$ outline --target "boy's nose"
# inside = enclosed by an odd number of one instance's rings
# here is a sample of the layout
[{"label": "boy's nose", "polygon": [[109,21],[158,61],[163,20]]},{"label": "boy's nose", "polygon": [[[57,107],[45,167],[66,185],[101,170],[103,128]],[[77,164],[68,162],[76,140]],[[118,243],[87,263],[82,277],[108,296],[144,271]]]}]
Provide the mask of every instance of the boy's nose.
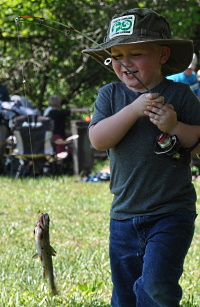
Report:
[{"label": "boy's nose", "polygon": [[129,57],[124,57],[122,61],[122,62],[125,66],[129,66],[129,67],[133,66],[133,62],[131,58]]}]

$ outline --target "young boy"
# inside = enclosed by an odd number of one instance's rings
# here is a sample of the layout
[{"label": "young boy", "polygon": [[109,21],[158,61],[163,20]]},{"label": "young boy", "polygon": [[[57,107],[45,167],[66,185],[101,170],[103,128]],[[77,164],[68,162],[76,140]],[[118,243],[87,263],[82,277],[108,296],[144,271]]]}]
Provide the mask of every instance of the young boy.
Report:
[{"label": "young boy", "polygon": [[[200,102],[187,85],[167,80],[166,76],[183,71],[189,66],[193,55],[193,46],[190,40],[176,40],[171,38],[171,33],[167,20],[153,11],[145,8],[136,8],[114,16],[110,24],[105,42],[95,47],[83,51],[102,63],[110,64],[109,69],[115,72],[121,82],[114,82],[102,87],[99,91],[95,104],[94,114],[90,123],[89,136],[94,147],[98,150],[108,150],[110,161],[111,177],[110,188],[114,196],[110,213],[110,259],[113,285],[112,302],[112,307],[174,307],[179,306],[182,295],[179,279],[183,271],[184,259],[191,243],[194,231],[196,193],[191,181],[190,162],[192,149],[198,154],[200,150],[198,145],[200,137]],[[108,51],[112,53],[112,60],[109,59]]]}]

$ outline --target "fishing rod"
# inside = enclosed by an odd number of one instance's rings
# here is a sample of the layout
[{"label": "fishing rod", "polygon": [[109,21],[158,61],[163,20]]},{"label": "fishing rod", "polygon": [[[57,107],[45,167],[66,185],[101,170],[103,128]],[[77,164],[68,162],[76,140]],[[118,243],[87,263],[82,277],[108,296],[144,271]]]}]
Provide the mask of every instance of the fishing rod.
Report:
[{"label": "fishing rod", "polygon": [[[150,89],[142,82],[140,78],[138,78],[134,72],[129,69],[126,65],[114,56],[113,57],[112,53],[91,38],[86,34],[78,30],[73,27],[63,23],[56,21],[47,19],[42,17],[32,16],[19,16],[15,18],[15,21],[16,23],[20,21],[20,19],[30,19],[30,18],[39,20],[38,25],[44,25],[44,22],[45,20],[50,21],[58,25],[60,25],[68,29],[68,31],[64,33],[68,36],[72,33],[70,32],[73,31],[80,35],[84,37],[88,40],[90,41],[98,47],[102,48],[108,55],[109,57],[104,61],[104,65],[107,66],[111,64],[112,60],[112,58],[114,59],[128,71],[131,75],[135,77],[140,84],[150,93],[151,93]],[[96,56],[100,58],[98,54],[94,52],[96,55]],[[79,43],[81,42],[79,41],[78,41]]]}]

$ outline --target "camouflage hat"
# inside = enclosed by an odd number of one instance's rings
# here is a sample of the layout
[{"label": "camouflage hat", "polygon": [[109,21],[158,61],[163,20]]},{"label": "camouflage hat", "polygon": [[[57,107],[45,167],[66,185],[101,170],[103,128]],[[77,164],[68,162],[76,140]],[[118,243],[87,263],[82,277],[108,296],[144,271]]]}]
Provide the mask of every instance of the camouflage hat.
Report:
[{"label": "camouflage hat", "polygon": [[[164,76],[175,74],[184,71],[191,63],[193,55],[193,44],[191,40],[172,39],[170,27],[166,18],[147,8],[134,8],[113,16],[108,29],[107,35],[102,44],[96,44],[92,48],[84,49],[82,52],[89,55],[102,64],[105,65],[105,60],[110,57],[109,53],[112,47],[119,45],[126,45],[140,43],[153,43],[161,45],[169,46],[171,50],[170,56],[167,62],[162,67],[162,72]],[[109,70],[113,71],[111,62],[110,64],[106,66]]]}]

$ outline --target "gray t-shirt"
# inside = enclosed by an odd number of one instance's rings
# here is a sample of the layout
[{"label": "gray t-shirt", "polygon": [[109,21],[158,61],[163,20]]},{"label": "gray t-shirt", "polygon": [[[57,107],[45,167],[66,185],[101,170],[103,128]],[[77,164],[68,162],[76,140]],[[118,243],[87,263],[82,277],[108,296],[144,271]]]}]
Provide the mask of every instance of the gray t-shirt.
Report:
[{"label": "gray t-shirt", "polygon": [[[154,124],[150,122],[149,118],[146,116],[138,119],[123,139],[114,147],[109,149],[111,175],[110,188],[114,196],[111,208],[111,218],[121,220],[140,215],[152,215],[166,213],[181,210],[195,211],[196,193],[191,180],[190,162],[191,158],[190,152],[183,152],[178,160],[164,154],[157,155],[154,150],[156,139],[161,132]],[[200,125],[200,102],[187,85],[180,83],[176,83],[170,80],[165,79],[156,87],[150,91],[157,92],[165,98],[165,102],[173,105],[178,117],[178,120],[189,125]],[[136,99],[140,94],[129,89],[121,82],[114,82],[104,86],[99,90],[95,105],[94,113],[90,126],[116,113]]]}]

